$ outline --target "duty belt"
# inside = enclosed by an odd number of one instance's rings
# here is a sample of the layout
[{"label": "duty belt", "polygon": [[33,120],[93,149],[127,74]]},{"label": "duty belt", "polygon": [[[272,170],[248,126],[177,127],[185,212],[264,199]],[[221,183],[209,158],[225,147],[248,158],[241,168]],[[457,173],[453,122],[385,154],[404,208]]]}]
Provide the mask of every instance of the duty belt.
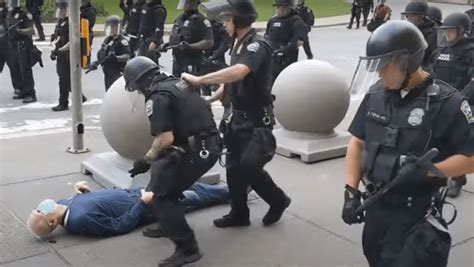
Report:
[{"label": "duty belt", "polygon": [[210,133],[207,132],[203,133],[197,134],[188,138],[188,145],[190,149],[193,148],[200,146],[199,155],[202,159],[206,159],[209,158],[210,153],[208,149],[208,144],[209,139],[213,137],[216,138],[216,143],[217,141],[217,133]]},{"label": "duty belt", "polygon": [[240,110],[233,108],[231,114],[224,120],[227,124],[231,122],[233,116],[238,116],[247,120],[247,119],[252,121],[258,124],[262,122],[264,126],[270,126],[272,123],[272,119],[268,112],[268,108],[263,108],[262,111],[246,111]]}]

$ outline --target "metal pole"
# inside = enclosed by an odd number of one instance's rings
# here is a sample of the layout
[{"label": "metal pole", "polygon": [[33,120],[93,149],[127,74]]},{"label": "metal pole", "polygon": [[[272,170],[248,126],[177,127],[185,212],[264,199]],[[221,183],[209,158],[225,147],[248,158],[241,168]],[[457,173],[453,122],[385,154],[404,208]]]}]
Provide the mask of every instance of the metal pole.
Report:
[{"label": "metal pole", "polygon": [[82,104],[82,94],[81,71],[81,50],[80,27],[80,4],[81,0],[71,0],[69,3],[69,28],[70,50],[70,73],[71,77],[72,105],[72,122],[73,146],[68,148],[67,151],[74,154],[89,152],[90,149],[84,148],[84,143],[83,136],[85,128],[83,123]]}]

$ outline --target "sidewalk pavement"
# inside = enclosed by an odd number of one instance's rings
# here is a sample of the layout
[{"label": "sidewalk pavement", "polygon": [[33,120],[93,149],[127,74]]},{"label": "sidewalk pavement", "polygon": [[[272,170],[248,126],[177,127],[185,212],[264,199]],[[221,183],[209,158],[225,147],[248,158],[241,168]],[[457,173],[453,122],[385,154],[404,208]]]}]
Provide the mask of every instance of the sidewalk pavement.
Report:
[{"label": "sidewalk pavement", "polygon": [[[312,28],[328,27],[342,25],[347,24],[349,21],[350,15],[343,15],[339,16],[335,16],[322,18],[317,18],[315,22],[315,26]],[[43,23],[44,31],[46,36],[50,36],[54,32],[55,24],[53,23]],[[96,24],[94,27],[94,32],[95,36],[104,36],[105,24]],[[265,31],[268,22],[255,22],[254,27],[259,31]],[[165,24],[165,34],[170,34],[173,24]]]},{"label": "sidewalk pavement", "polygon": [[[343,170],[344,158],[333,159],[313,164],[305,164],[295,158],[291,159],[276,155],[266,168],[276,181],[292,198],[293,202],[279,223],[271,227],[262,227],[261,219],[268,207],[260,198],[250,203],[252,225],[246,228],[230,229],[218,229],[212,225],[212,220],[228,212],[229,206],[219,206],[191,213],[187,217],[205,254],[204,258],[196,264],[190,266],[258,266],[367,266],[361,247],[361,225],[346,226],[340,218],[343,196],[344,177]],[[171,242],[165,239],[150,239],[142,236],[140,229],[122,236],[101,239],[72,236],[61,230],[54,234],[54,242],[42,242],[35,240],[26,227],[26,220],[29,213],[42,199],[67,197],[72,195],[72,186],[76,181],[85,180],[92,184],[95,189],[101,187],[90,178],[80,173],[80,163],[95,153],[111,151],[99,129],[86,129],[85,145],[93,151],[87,154],[71,155],[64,150],[71,144],[71,133],[63,131],[44,133],[35,133],[18,137],[0,136],[1,181],[0,186],[0,265],[7,266],[156,266],[157,261],[171,254],[173,249]],[[472,175],[460,198],[454,200],[459,212],[458,218],[451,228],[453,243],[449,266],[461,267],[474,265],[474,184]]]}]

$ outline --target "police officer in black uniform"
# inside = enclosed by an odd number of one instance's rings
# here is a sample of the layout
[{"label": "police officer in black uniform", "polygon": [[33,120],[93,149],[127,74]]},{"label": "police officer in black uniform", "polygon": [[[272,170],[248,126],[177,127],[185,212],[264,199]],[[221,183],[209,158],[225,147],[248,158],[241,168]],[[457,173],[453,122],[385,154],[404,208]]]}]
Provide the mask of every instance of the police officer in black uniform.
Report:
[{"label": "police officer in black uniform", "polygon": [[363,0],[362,12],[363,18],[363,24],[364,28],[366,25],[367,27],[368,17],[371,11],[373,14],[374,6],[374,1],[372,0]]},{"label": "police officer in black uniform", "polygon": [[[51,41],[54,45],[55,49],[51,51],[51,55],[50,56],[51,60],[56,61],[56,68],[59,79],[59,96],[58,105],[51,109],[56,112],[68,110],[69,98],[69,93],[71,90],[70,61],[69,25],[68,18],[68,0],[56,0],[55,4],[56,8],[56,12],[58,19],[54,32],[51,37]],[[84,94],[82,97],[84,103],[86,100]]]},{"label": "police officer in black uniform", "polygon": [[7,60],[8,38],[8,29],[7,20],[8,8],[5,0],[0,0],[0,73],[2,73],[4,67]]},{"label": "police officer in black uniform", "polygon": [[[231,48],[232,39],[226,31],[221,22],[212,18],[210,21],[211,22],[213,37],[213,46],[209,49],[204,52],[204,58],[202,68],[202,74],[205,74],[217,71],[226,67],[228,67],[225,60],[225,53]],[[218,85],[210,85],[208,86],[202,86],[201,88],[203,95],[211,96],[212,91],[216,91]]]},{"label": "police officer in black uniform", "polygon": [[278,13],[268,21],[266,30],[265,37],[270,43],[273,50],[272,57],[273,71],[272,76],[274,81],[281,72],[285,68],[298,60],[299,48],[307,38],[307,27],[293,8],[292,10],[292,0],[275,0],[275,4]]},{"label": "police officer in black uniform", "polygon": [[[442,26],[438,28],[438,46],[441,50],[433,68],[435,74],[438,79],[442,80],[463,93],[464,93],[472,107],[474,103],[474,38],[470,37],[471,27],[471,22],[469,16],[463,13],[453,13],[446,17]],[[449,182],[448,196],[452,197],[456,197],[461,193],[462,186],[466,184],[466,176],[453,177]]]},{"label": "police officer in black uniform", "polygon": [[185,83],[179,79],[160,72],[158,66],[148,58],[139,56],[129,61],[124,70],[127,91],[137,91],[146,97],[146,111],[150,121],[151,134],[155,137],[151,147],[142,160],[135,161],[133,168],[129,171],[132,177],[140,173],[144,173],[151,167],[151,179],[148,186],[154,194],[152,208],[152,213],[160,222],[164,235],[176,244],[175,253],[161,262],[158,266],[179,266],[199,260],[202,256],[192,229],[188,225],[184,216],[184,211],[178,200],[182,195],[183,191],[187,189],[216,163],[220,152],[216,127],[211,109],[207,102]]},{"label": "police officer in black uniform", "polygon": [[13,99],[23,99],[22,103],[29,103],[37,101],[34,86],[34,80],[32,68],[33,64],[31,53],[33,46],[32,36],[34,32],[33,27],[32,15],[26,11],[21,7],[20,0],[9,0],[8,5],[10,9],[7,17],[8,35],[9,46],[8,44],[7,63],[12,73],[12,83],[17,85]]},{"label": "police officer in black uniform", "polygon": [[418,27],[423,34],[425,39],[428,44],[422,64],[422,67],[431,67],[434,62],[434,54],[437,47],[437,34],[434,22],[430,20],[427,16],[428,12],[428,5],[426,2],[418,1],[414,1],[407,4],[404,12],[401,13],[404,18]]},{"label": "police officer in black uniform", "polygon": [[96,22],[96,10],[92,5],[90,1],[91,0],[82,0],[81,6],[80,9],[80,17],[83,18],[87,19],[89,24],[89,39],[90,45],[92,48],[93,39],[94,37],[93,28]]},{"label": "police officer in black uniform", "polygon": [[167,12],[165,8],[162,4],[161,0],[146,0],[146,4],[142,8],[142,12],[139,29],[140,41],[138,55],[147,56],[158,64],[159,54],[157,50],[158,47],[163,44],[164,24],[166,20]]},{"label": "police officer in black uniform", "polygon": [[[364,85],[369,87],[349,129],[353,136],[349,143],[346,157],[345,174],[346,187],[342,217],[345,223],[352,224],[364,222],[364,214],[357,210],[361,205],[361,193],[358,189],[361,179],[366,187],[365,197],[371,197],[387,190],[381,197],[366,208],[363,235],[363,250],[370,266],[402,266],[406,267],[431,266],[446,266],[451,243],[451,239],[445,222],[441,215],[443,199],[438,190],[447,181],[441,176],[455,176],[474,172],[474,140],[473,129],[474,117],[467,101],[460,93],[447,84],[432,77],[420,67],[427,44],[420,30],[408,21],[390,21],[379,27],[368,40],[366,48],[367,57],[362,57],[359,70],[381,79],[373,85]],[[436,157],[432,158],[436,153],[432,148],[437,148],[439,152]],[[358,77],[371,78],[359,73]]]},{"label": "police officer in black uniform", "polygon": [[139,42],[139,30],[142,11],[143,6],[145,5],[145,1],[143,0],[134,0],[132,5],[129,10],[128,23],[126,24],[125,33],[129,38],[129,42],[130,48],[132,52],[132,56],[134,56],[138,48]]},{"label": "police officer in black uniform", "polygon": [[442,10],[439,8],[435,6],[429,6],[428,8],[427,17],[432,21],[435,23],[435,27],[439,27],[442,26],[443,17]]},{"label": "police officer in black uniform", "polygon": [[231,56],[231,66],[225,69],[199,77],[183,72],[182,79],[195,86],[206,84],[228,84],[230,88],[232,111],[231,115],[225,119],[224,142],[228,152],[226,159],[227,182],[229,187],[231,200],[231,212],[213,222],[218,227],[248,226],[250,223],[247,202],[247,191],[249,186],[266,202],[271,206],[263,219],[263,225],[270,225],[279,221],[285,210],[290,204],[291,200],[273,181],[269,173],[264,170],[264,165],[272,159],[276,148],[276,140],[272,133],[274,122],[271,89],[271,67],[270,63],[272,50],[270,44],[257,34],[255,29],[251,28],[252,23],[256,20],[257,14],[252,0],[212,0],[203,4],[209,17],[222,19],[226,30],[235,40]]},{"label": "police officer in black uniform", "polygon": [[350,29],[352,29],[352,26],[355,18],[356,21],[356,29],[359,29],[360,25],[360,17],[362,12],[363,0],[353,0],[351,7],[351,15],[349,25],[345,28]]},{"label": "police officer in black uniform", "polygon": [[203,53],[213,46],[213,36],[212,27],[210,21],[206,18],[198,11],[198,6],[201,0],[179,0],[178,9],[182,9],[184,12],[175,19],[171,35],[168,43],[162,47],[163,51],[172,47],[173,59],[173,75],[179,77],[184,72],[196,74],[200,72],[203,59]]},{"label": "police officer in black uniform", "polygon": [[132,53],[129,46],[129,42],[121,35],[120,26],[121,21],[119,16],[115,15],[107,17],[106,24],[106,37],[100,49],[97,54],[97,61],[90,64],[89,70],[95,70],[100,65],[102,68],[104,75],[105,88],[106,92],[110,87],[122,74],[127,61],[130,59]]},{"label": "police officer in black uniform", "polygon": [[124,14],[122,22],[122,27],[125,28],[125,27],[128,23],[129,16],[130,12],[130,8],[131,8],[133,4],[133,0],[120,0],[119,2],[119,6],[121,10],[122,10]]},{"label": "police officer in black uniform", "polygon": [[474,8],[467,10],[465,13],[470,17],[471,21],[471,37],[474,37],[474,31],[472,29],[474,29]]},{"label": "police officer in black uniform", "polygon": [[309,41],[309,32],[311,32],[311,30],[315,23],[315,17],[313,12],[310,7],[305,6],[305,1],[303,0],[297,0],[296,10],[298,14],[303,21],[308,27],[308,33],[304,41],[303,46],[303,47],[308,59],[313,59],[314,56],[311,50],[310,42]]},{"label": "police officer in black uniform", "polygon": [[39,37],[34,41],[43,41],[45,40],[45,36],[43,27],[41,23],[41,9],[43,5],[43,0],[27,0],[26,3],[27,10],[32,14],[34,23],[35,26]]}]

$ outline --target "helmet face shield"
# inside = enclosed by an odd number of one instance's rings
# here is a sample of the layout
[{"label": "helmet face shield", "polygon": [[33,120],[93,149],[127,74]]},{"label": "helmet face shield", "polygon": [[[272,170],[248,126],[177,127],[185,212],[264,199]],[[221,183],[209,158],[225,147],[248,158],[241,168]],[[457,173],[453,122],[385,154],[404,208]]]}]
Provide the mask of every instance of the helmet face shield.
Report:
[{"label": "helmet face shield", "polygon": [[457,28],[438,28],[437,31],[437,43],[438,47],[447,47],[455,43],[457,39],[458,35]]},{"label": "helmet face shield", "polygon": [[120,30],[120,25],[106,25],[105,28],[105,35],[108,36],[115,36],[119,34]]},{"label": "helmet face shield", "polygon": [[388,88],[396,87],[395,85],[403,82],[404,78],[397,79],[399,78],[396,76],[405,76],[408,68],[408,53],[399,51],[395,53],[385,55],[377,57],[361,57],[354,74],[350,87],[350,93],[353,95],[363,95],[367,93],[373,93],[370,89],[380,78]]},{"label": "helmet face shield", "polygon": [[233,15],[235,11],[233,7],[231,6],[227,0],[216,0],[212,1],[209,1],[202,4],[202,6],[205,12],[210,19],[216,20],[222,22],[228,17]]}]

